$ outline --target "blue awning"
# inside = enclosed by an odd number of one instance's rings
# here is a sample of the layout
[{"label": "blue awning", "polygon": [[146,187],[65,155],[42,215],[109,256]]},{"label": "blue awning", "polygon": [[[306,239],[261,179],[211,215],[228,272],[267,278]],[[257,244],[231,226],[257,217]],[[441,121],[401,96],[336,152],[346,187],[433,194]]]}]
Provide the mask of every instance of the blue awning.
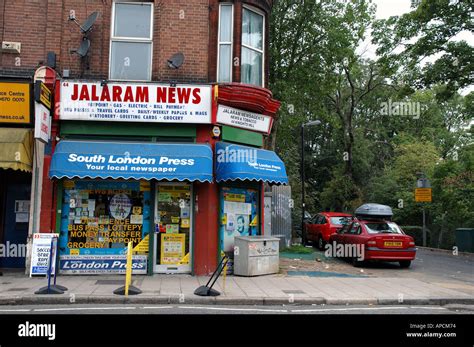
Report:
[{"label": "blue awning", "polygon": [[241,180],[260,181],[281,184],[288,184],[288,178],[286,172],[285,165],[275,152],[244,146],[221,142],[216,143],[216,182]]},{"label": "blue awning", "polygon": [[189,181],[212,182],[213,175],[212,158],[212,150],[209,145],[201,144],[168,144],[152,143],[102,142],[62,140],[57,145],[53,155],[49,174],[50,178],[81,178],[146,179]]}]

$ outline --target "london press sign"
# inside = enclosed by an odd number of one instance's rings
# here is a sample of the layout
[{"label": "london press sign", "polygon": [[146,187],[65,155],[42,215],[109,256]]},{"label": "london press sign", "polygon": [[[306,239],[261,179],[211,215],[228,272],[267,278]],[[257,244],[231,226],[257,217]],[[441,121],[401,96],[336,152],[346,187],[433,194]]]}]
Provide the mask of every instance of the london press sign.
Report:
[{"label": "london press sign", "polygon": [[272,122],[272,117],[264,115],[250,112],[226,106],[222,105],[218,105],[217,122],[221,124],[228,125],[245,129],[266,133],[270,133]]},{"label": "london press sign", "polygon": [[211,87],[202,85],[182,85],[172,86],[165,84],[114,83],[86,82],[63,80],[61,84],[59,117],[63,120],[117,121],[126,122],[186,123],[211,123]]}]

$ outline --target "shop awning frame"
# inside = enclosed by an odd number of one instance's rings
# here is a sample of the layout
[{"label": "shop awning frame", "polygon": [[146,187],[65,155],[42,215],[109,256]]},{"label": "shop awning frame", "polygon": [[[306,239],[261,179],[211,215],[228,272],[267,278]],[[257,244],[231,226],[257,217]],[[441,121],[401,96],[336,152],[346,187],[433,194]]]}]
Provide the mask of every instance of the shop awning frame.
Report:
[{"label": "shop awning frame", "polygon": [[216,182],[235,181],[249,181],[266,182],[276,184],[288,184],[288,180],[285,165],[275,152],[251,147],[222,142],[216,142],[216,148],[215,171]]},{"label": "shop awning frame", "polygon": [[212,182],[213,174],[213,158],[211,146],[204,144],[183,143],[179,144],[140,142],[86,141],[72,140],[62,140],[57,145],[53,155],[49,174],[50,178],[84,178],[153,180],[152,179],[171,181],[189,181]]}]

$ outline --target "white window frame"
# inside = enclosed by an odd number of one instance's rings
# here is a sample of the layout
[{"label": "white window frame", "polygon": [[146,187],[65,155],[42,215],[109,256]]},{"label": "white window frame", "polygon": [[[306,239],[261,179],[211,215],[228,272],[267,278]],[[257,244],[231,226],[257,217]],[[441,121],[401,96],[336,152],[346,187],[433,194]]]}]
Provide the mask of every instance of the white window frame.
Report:
[{"label": "white window frame", "polygon": [[[230,81],[221,83],[229,83],[233,81],[233,46],[234,24],[234,7],[233,3],[221,3],[219,6],[218,29],[218,39],[217,37],[218,42],[217,67],[216,72],[217,70],[216,80],[218,83],[222,81],[219,80],[220,64],[220,47],[225,44],[230,45],[230,62],[229,60],[230,68]],[[231,40],[230,42],[224,41],[220,42],[221,22],[221,10],[223,6],[227,6],[231,7],[231,32],[230,36]]]},{"label": "white window frame", "polygon": [[[151,81],[152,77],[153,57],[153,36],[154,24],[153,20],[154,14],[153,2],[113,1],[111,21],[111,26],[109,48],[109,80],[114,81],[128,81],[147,82]],[[111,79],[112,67],[112,42],[120,42],[143,43],[150,43],[150,65],[148,77],[146,80],[124,79]],[[115,22],[115,16],[116,4],[144,5],[151,7],[150,16],[150,37],[148,38],[126,37],[114,36]]]},{"label": "white window frame", "polygon": [[[265,85],[265,53],[266,43],[265,28],[266,22],[265,13],[259,10],[254,7],[247,5],[244,4],[242,8],[242,16],[241,14],[242,21],[240,24],[242,28],[243,22],[243,13],[244,9],[246,9],[259,15],[263,17],[262,26],[262,50],[252,47],[243,43],[242,37],[242,33],[240,38],[241,42],[241,46],[259,53],[262,53],[262,85],[261,83],[260,87],[264,87]],[[242,61],[242,57],[240,57],[240,65]],[[242,83],[242,79],[241,77],[241,81]]]}]

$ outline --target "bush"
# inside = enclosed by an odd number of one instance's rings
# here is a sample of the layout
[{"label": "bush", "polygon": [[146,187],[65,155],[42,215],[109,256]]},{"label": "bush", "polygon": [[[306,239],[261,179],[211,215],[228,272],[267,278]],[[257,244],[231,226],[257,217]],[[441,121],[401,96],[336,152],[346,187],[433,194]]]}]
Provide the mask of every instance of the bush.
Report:
[{"label": "bush", "polygon": [[[414,238],[415,244],[419,246],[423,246],[423,232],[422,227],[418,226],[401,226],[401,227],[406,234]],[[431,232],[427,227],[427,245],[431,245]]]}]

